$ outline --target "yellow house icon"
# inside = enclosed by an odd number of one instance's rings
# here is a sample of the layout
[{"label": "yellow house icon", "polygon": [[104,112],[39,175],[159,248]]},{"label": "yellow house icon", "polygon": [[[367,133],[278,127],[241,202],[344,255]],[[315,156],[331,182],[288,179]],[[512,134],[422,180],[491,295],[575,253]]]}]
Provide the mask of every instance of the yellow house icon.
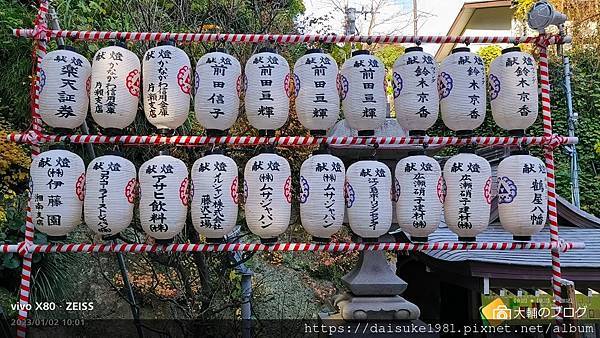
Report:
[{"label": "yellow house icon", "polygon": [[507,320],[512,319],[512,312],[504,303],[501,298],[497,298],[491,302],[487,305],[480,308],[480,311],[483,322],[487,325],[496,326]]}]

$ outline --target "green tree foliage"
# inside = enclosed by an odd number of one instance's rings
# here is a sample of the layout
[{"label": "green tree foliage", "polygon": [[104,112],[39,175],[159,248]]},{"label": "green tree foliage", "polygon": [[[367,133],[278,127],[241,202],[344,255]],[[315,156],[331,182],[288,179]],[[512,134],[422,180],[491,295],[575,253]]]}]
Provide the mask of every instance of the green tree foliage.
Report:
[{"label": "green tree foliage", "polygon": [[[392,83],[393,66],[395,62],[400,56],[404,54],[405,47],[398,45],[385,45],[377,50],[373,53],[382,60],[386,68],[386,85],[387,95],[393,108],[393,88]],[[395,110],[393,109],[390,114],[393,117],[395,117]]]},{"label": "green tree foliage", "polygon": [[486,71],[486,73],[488,72],[490,64],[495,58],[501,55],[502,48],[500,46],[496,45],[488,45],[490,46],[485,46],[481,48],[477,51],[477,54],[483,59]]},{"label": "green tree foliage", "polygon": [[[600,139],[600,121],[598,117],[600,113],[600,64],[598,60],[597,50],[589,50],[585,48],[574,48],[569,54],[572,64],[572,78],[573,100],[574,109],[579,115],[578,122],[576,126],[576,135],[580,139],[577,148],[579,157],[580,175],[580,187],[581,209],[600,216],[600,202],[597,197],[600,193],[600,180],[598,180],[598,170],[600,166],[600,156],[594,150]],[[567,109],[563,83],[564,73],[563,75],[561,60],[554,58],[551,62],[552,115],[554,128],[554,132],[563,135],[567,135]],[[556,173],[558,193],[569,200],[570,196],[570,177],[569,158],[563,146],[555,151],[556,159]]]}]

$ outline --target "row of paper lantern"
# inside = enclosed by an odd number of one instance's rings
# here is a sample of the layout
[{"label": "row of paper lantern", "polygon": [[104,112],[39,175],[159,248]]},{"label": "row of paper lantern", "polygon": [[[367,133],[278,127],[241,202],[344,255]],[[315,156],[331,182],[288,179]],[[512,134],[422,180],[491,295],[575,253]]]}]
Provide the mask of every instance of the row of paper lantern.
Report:
[{"label": "row of paper lantern", "polygon": [[[289,97],[294,96],[300,122],[315,134],[322,134],[339,120],[340,104],[350,127],[359,131],[360,135],[369,135],[384,123],[388,109],[385,85],[385,67],[382,61],[365,50],[356,51],[342,66],[339,72],[336,62],[331,56],[318,49],[311,49],[295,63],[292,77],[287,61],[273,50],[266,48],[251,56],[246,63],[243,77],[239,60],[220,49],[199,58],[194,76],[190,61],[183,50],[167,43],[150,49],[144,54],[142,65],[134,53],[119,45],[102,48],[94,56],[92,65],[81,55],[70,49],[64,48],[48,53],[41,62],[39,97],[40,114],[43,121],[52,127],[71,129],[79,127],[85,119],[89,104],[93,119],[102,127],[108,129],[124,129],[134,121],[141,92],[146,118],[158,129],[175,129],[183,124],[188,117],[190,98],[194,95],[194,109],[198,122],[210,131],[223,132],[232,126],[238,115],[241,92],[245,92],[245,109],[250,124],[260,130],[274,130],[283,126],[289,115]],[[400,125],[415,135],[422,134],[434,124],[440,112],[446,127],[467,135],[484,122],[486,107],[486,83],[485,68],[481,58],[464,47],[455,49],[438,67],[433,57],[418,47],[410,47],[393,65],[393,93],[397,118]],[[521,133],[535,122],[538,112],[538,92],[536,64],[532,56],[515,47],[507,49],[491,63],[489,76],[491,107],[494,120],[502,128]]]},{"label": "row of paper lantern", "polygon": [[[81,223],[82,207],[86,224],[96,233],[110,238],[129,226],[133,219],[134,203],[139,179],[139,210],[141,226],[148,235],[160,241],[169,241],[183,229],[189,206],[195,230],[210,239],[222,238],[235,227],[238,213],[238,167],[232,158],[216,153],[207,155],[194,162],[189,182],[187,168],[183,161],[168,155],[160,155],[142,164],[137,175],[135,166],[123,157],[109,154],[95,159],[85,168],[83,160],[73,152],[57,149],[41,153],[31,164],[32,220],[38,230],[54,237],[64,236]],[[392,210],[394,202],[399,226],[416,241],[426,241],[428,236],[438,228],[443,210],[447,226],[463,240],[471,241],[488,226],[492,196],[491,168],[486,160],[472,153],[461,153],[449,159],[444,165],[443,174],[437,161],[425,155],[413,155],[398,161],[393,182],[390,169],[379,161],[358,161],[346,170],[341,160],[327,153],[314,154],[302,164],[300,175],[300,214],[304,229],[317,239],[328,239],[342,227],[345,211],[352,231],[362,238],[377,238],[389,231],[392,221]],[[243,187],[246,221],[250,230],[265,241],[273,241],[288,228],[291,212],[291,173],[288,160],[273,153],[261,153],[248,161],[245,167]],[[546,221],[547,199],[545,167],[540,160],[527,154],[517,154],[504,159],[498,167],[498,208],[502,225],[519,240],[525,240],[542,229]]]}]

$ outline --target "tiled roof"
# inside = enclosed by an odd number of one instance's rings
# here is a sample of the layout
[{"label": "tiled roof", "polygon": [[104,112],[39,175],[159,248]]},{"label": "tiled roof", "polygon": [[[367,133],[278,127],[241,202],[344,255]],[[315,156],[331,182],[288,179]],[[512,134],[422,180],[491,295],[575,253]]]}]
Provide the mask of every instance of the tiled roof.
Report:
[{"label": "tiled roof", "polygon": [[[551,267],[551,255],[549,250],[509,250],[507,251],[429,251],[424,253],[434,258],[447,261],[472,261],[505,264]],[[600,268],[600,229],[587,229],[572,227],[560,227],[560,237],[566,241],[581,242],[586,243],[586,248],[573,250],[561,254],[561,266],[576,268]],[[512,235],[499,225],[490,225],[486,231],[477,237],[477,242],[512,242]],[[451,232],[443,222],[438,230],[428,237],[430,242],[451,241],[457,241],[457,235]],[[547,225],[539,234],[533,236],[532,241],[541,242],[548,242],[550,238],[549,229]]]}]

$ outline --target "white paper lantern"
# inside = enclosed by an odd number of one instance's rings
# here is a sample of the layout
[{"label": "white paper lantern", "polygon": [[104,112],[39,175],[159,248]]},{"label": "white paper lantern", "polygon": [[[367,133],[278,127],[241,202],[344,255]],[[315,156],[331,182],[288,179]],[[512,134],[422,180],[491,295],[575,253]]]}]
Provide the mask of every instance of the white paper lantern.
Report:
[{"label": "white paper lantern", "polygon": [[472,134],[472,131],[481,125],[485,119],[486,107],[486,80],[484,63],[481,57],[473,53],[466,47],[460,47],[453,50],[452,54],[445,58],[440,66],[440,71],[438,81],[438,88],[440,99],[440,110],[442,119],[445,125],[450,129],[464,135]]},{"label": "white paper lantern", "polygon": [[39,112],[42,120],[48,125],[55,128],[68,129],[78,128],[84,121],[88,111],[91,68],[89,61],[83,56],[77,53],[69,45],[62,48],[48,53],[42,60],[40,66],[39,93]]},{"label": "white paper lantern", "polygon": [[245,212],[247,224],[251,232],[261,237],[264,242],[274,242],[289,226],[291,214],[291,171],[288,161],[284,158],[272,153],[262,153],[250,159],[245,166],[244,176]]},{"label": "white paper lantern", "polygon": [[139,170],[140,203],[139,208],[141,226],[146,233],[158,241],[167,243],[183,229],[186,221],[188,201],[188,171],[184,162],[169,155],[159,155],[142,164]]},{"label": "white paper lantern", "polygon": [[209,241],[221,239],[232,231],[236,225],[238,210],[238,166],[232,158],[224,155],[214,153],[200,158],[193,164],[191,176],[192,181],[191,194],[191,214],[194,227],[198,233],[206,237]]},{"label": "white paper lantern", "polygon": [[128,227],[133,218],[134,202],[136,195],[136,169],[133,163],[121,156],[113,155],[106,155],[93,159],[88,166],[86,176],[86,191],[84,207],[84,216],[86,224],[96,233],[106,238],[111,238]]},{"label": "white paper lantern", "polygon": [[442,207],[444,195],[443,188],[443,180],[439,163],[431,157],[423,155],[414,155],[403,159],[398,162],[396,166],[395,172],[396,211],[398,223],[402,230],[409,234],[413,241],[421,241],[426,242],[429,235],[437,229],[441,221]]},{"label": "white paper lantern", "polygon": [[250,124],[257,129],[264,130],[273,131],[283,126],[287,120],[289,115],[290,79],[290,69],[287,61],[282,56],[277,54],[273,49],[263,48],[260,52],[251,56],[248,60],[245,67],[246,86],[245,95],[245,107],[247,116]]},{"label": "white paper lantern", "polygon": [[399,124],[413,135],[424,135],[426,130],[433,126],[437,119],[439,111],[439,95],[437,89],[437,82],[438,72],[436,63],[432,55],[425,53],[421,47],[410,47],[405,50],[405,53],[396,60],[393,67],[393,74],[392,78],[394,101],[394,107],[397,119]]},{"label": "white paper lantern", "polygon": [[300,171],[300,211],[301,221],[304,228],[316,241],[326,241],[334,234],[341,229],[344,217],[344,197],[345,167],[342,161],[338,158],[329,154],[324,153],[313,155],[303,162]]},{"label": "white paper lantern", "polygon": [[172,130],[177,128],[185,122],[189,112],[192,87],[191,77],[192,71],[189,58],[184,51],[172,45],[165,44],[149,49],[145,54],[143,60],[143,98],[145,115],[149,122],[158,129]]},{"label": "white paper lantern", "polygon": [[313,135],[325,135],[326,130],[332,127],[336,123],[339,116],[340,108],[340,99],[337,85],[338,81],[338,67],[336,61],[328,54],[319,49],[310,49],[305,54],[296,61],[294,68],[294,81],[296,109],[300,123],[306,128],[310,130]]},{"label": "white paper lantern", "polygon": [[356,162],[349,167],[346,174],[346,203],[349,223],[352,232],[364,239],[375,239],[387,233],[391,226],[392,218],[392,177],[390,169],[384,164],[380,162],[368,160]]},{"label": "white paper lantern", "polygon": [[372,55],[366,50],[360,50],[352,53],[352,57],[345,61],[340,70],[340,89],[342,101],[342,108],[348,125],[352,128],[358,130],[360,136],[368,136],[372,135],[374,130],[378,128],[384,123],[387,113],[387,98],[385,90],[385,65],[380,59]]},{"label": "white paper lantern", "polygon": [[66,150],[56,149],[44,152],[35,157],[30,167],[31,183],[31,200],[32,220],[37,230],[46,234],[52,239],[62,239],[82,221],[82,210],[85,191],[85,166],[83,160],[77,155]]},{"label": "white paper lantern", "polygon": [[462,152],[448,159],[444,166],[443,173],[446,186],[446,195],[444,203],[444,210],[445,220],[450,230],[459,236],[459,240],[466,241],[475,241],[477,235],[484,231],[489,224],[490,216],[490,206],[492,198],[491,191],[492,182],[490,165],[485,159],[472,153]]},{"label": "white paper lantern", "polygon": [[219,131],[223,132],[231,127],[237,119],[240,101],[239,96],[242,83],[241,66],[238,60],[234,57],[226,53],[224,49],[220,49],[203,55],[198,61],[196,69],[195,80],[195,92],[194,107],[196,118],[201,125],[209,131],[209,134],[214,131],[218,133]]},{"label": "white paper lantern", "polygon": [[95,122],[103,128],[114,129],[123,129],[129,126],[135,119],[137,113],[139,100],[141,75],[139,58],[132,52],[128,50],[122,44],[103,48],[97,51],[93,59],[92,66],[90,102],[92,116]]},{"label": "white paper lantern", "polygon": [[520,152],[516,154],[514,154],[501,161],[498,167],[498,208],[501,225],[508,231],[513,234],[515,240],[527,241],[531,240],[531,236],[539,232],[545,226],[547,215],[547,179],[546,168],[543,162],[539,159],[530,155],[526,152]]},{"label": "white paper lantern", "polygon": [[489,76],[491,109],[494,120],[498,126],[516,135],[522,135],[526,129],[534,123],[538,114],[538,94],[537,65],[532,55],[520,51],[519,47],[512,47],[503,50],[501,55],[494,59],[490,65],[490,72]]}]

